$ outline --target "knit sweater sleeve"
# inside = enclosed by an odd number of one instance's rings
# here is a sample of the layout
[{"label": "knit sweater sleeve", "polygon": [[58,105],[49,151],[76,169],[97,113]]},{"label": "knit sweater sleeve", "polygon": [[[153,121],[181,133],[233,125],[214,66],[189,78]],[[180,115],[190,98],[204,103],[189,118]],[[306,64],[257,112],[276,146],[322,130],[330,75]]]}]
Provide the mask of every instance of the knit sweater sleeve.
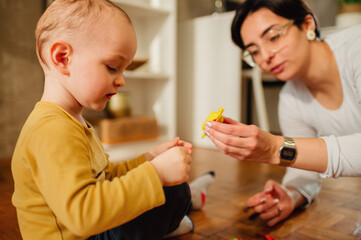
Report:
[{"label": "knit sweater sleeve", "polygon": [[[303,118],[300,114],[301,111],[297,111],[298,103],[291,98],[294,94],[294,88],[287,83],[282,90],[280,95],[279,106],[279,116],[281,131],[284,136],[293,137],[317,137],[316,129],[314,129],[303,121]],[[307,206],[315,199],[319,192],[321,188],[322,179],[319,173],[315,172],[297,169],[288,167],[281,183],[285,186],[289,186],[293,187],[301,194],[306,198],[307,202]]]},{"label": "knit sweater sleeve", "polygon": [[344,136],[333,136],[321,137],[325,140],[327,147],[328,156],[328,160],[327,171],[320,175],[323,177],[335,177],[346,176],[350,177],[361,176],[361,150],[360,146],[361,142],[361,133],[356,133],[356,134]]},{"label": "knit sweater sleeve", "polygon": [[[357,121],[357,125],[360,126],[359,118],[361,106],[361,60],[360,56],[361,52],[361,24],[347,29],[340,34],[335,35],[326,41],[332,46],[340,69],[340,75],[346,84],[343,87],[345,94],[350,100],[349,106],[353,106],[347,115],[348,119],[343,123],[345,124],[352,125],[347,120],[355,119]],[[361,136],[360,127],[357,130],[355,126],[354,131],[350,134],[337,135],[333,134],[323,137],[327,145],[328,163],[326,172],[321,175],[324,177],[357,176],[361,176]]]},{"label": "knit sweater sleeve", "polygon": [[[131,160],[126,161],[114,162],[108,161],[107,167],[104,170],[106,179],[110,180],[114,178],[114,177],[118,177],[124,175],[129,171],[133,169],[146,162],[145,155],[146,154],[143,154]],[[106,155],[107,159],[109,159],[109,155],[107,153]]]},{"label": "knit sweater sleeve", "polygon": [[66,121],[47,121],[39,127],[33,136],[28,149],[32,149],[29,167],[38,188],[56,218],[72,232],[77,235],[87,237],[104,231],[120,225],[133,219],[146,211],[163,204],[165,200],[162,185],[154,168],[149,162],[128,164],[118,168],[119,177],[114,177],[110,180],[99,181],[94,176],[94,172],[89,163],[91,157],[91,148],[83,129]]}]

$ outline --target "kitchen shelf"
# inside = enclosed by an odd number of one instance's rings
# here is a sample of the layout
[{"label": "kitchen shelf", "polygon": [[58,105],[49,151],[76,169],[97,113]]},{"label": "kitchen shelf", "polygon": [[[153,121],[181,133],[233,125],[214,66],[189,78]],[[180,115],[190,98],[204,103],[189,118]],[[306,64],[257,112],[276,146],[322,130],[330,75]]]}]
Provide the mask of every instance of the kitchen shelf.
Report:
[{"label": "kitchen shelf", "polygon": [[111,1],[124,10],[129,16],[135,28],[137,39],[137,51],[134,59],[145,59],[149,60],[145,64],[134,70],[128,70],[124,72],[125,86],[119,89],[119,92],[125,92],[128,96],[131,109],[132,115],[153,117],[157,120],[158,130],[158,139],[138,141],[107,145],[104,145],[104,149],[110,156],[110,160],[114,161],[128,159],[135,157],[149,150],[162,142],[172,139],[176,136],[176,31],[176,8],[177,4],[176,0],[113,0]]},{"label": "kitchen shelf", "polygon": [[125,70],[124,75],[125,80],[167,80],[169,79],[169,75],[164,73],[154,73],[142,71],[126,71]]}]

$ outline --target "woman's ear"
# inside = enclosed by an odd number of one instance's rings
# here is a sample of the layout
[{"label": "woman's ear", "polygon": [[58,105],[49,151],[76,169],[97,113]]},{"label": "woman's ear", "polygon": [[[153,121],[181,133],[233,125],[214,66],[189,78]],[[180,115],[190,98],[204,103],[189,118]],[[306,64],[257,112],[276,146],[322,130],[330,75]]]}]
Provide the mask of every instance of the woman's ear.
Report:
[{"label": "woman's ear", "polygon": [[305,17],[304,23],[303,24],[305,31],[315,31],[316,29],[316,25],[314,17],[310,14],[307,14]]},{"label": "woman's ear", "polygon": [[67,43],[62,41],[58,41],[58,42],[53,43],[50,49],[51,61],[53,65],[61,74],[65,75],[69,75],[70,73],[68,67],[69,66],[73,51],[71,46]]}]

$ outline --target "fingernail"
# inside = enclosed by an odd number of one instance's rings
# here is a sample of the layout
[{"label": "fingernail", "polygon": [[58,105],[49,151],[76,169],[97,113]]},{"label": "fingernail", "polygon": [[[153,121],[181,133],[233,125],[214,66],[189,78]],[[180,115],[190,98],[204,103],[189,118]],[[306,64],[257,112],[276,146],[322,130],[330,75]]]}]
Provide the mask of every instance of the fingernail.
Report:
[{"label": "fingernail", "polygon": [[206,125],[205,128],[206,131],[209,131],[210,127],[209,129],[209,126]]},{"label": "fingernail", "polygon": [[212,125],[212,123],[210,122],[206,122],[206,123],[210,128]]},{"label": "fingernail", "polygon": [[266,198],[261,198],[260,201],[260,203],[262,203],[266,202]]},{"label": "fingernail", "polygon": [[274,201],[274,205],[275,204],[279,202],[279,199],[275,199]]},{"label": "fingernail", "polygon": [[266,187],[265,191],[268,192],[272,191],[272,186],[271,186],[267,188]]}]

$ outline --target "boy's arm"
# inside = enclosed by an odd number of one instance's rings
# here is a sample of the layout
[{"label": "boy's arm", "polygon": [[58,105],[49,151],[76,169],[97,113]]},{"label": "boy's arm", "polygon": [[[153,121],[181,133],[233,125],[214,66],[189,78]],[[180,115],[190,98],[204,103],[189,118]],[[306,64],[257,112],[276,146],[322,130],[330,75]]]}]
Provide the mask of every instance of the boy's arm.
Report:
[{"label": "boy's arm", "polygon": [[114,163],[108,160],[109,159],[109,155],[107,153],[106,155],[108,162],[108,164],[104,171],[106,175],[106,179],[110,180],[115,177],[119,177],[124,175],[129,171],[133,169],[146,162],[145,154],[143,154],[131,160],[122,162]]}]

